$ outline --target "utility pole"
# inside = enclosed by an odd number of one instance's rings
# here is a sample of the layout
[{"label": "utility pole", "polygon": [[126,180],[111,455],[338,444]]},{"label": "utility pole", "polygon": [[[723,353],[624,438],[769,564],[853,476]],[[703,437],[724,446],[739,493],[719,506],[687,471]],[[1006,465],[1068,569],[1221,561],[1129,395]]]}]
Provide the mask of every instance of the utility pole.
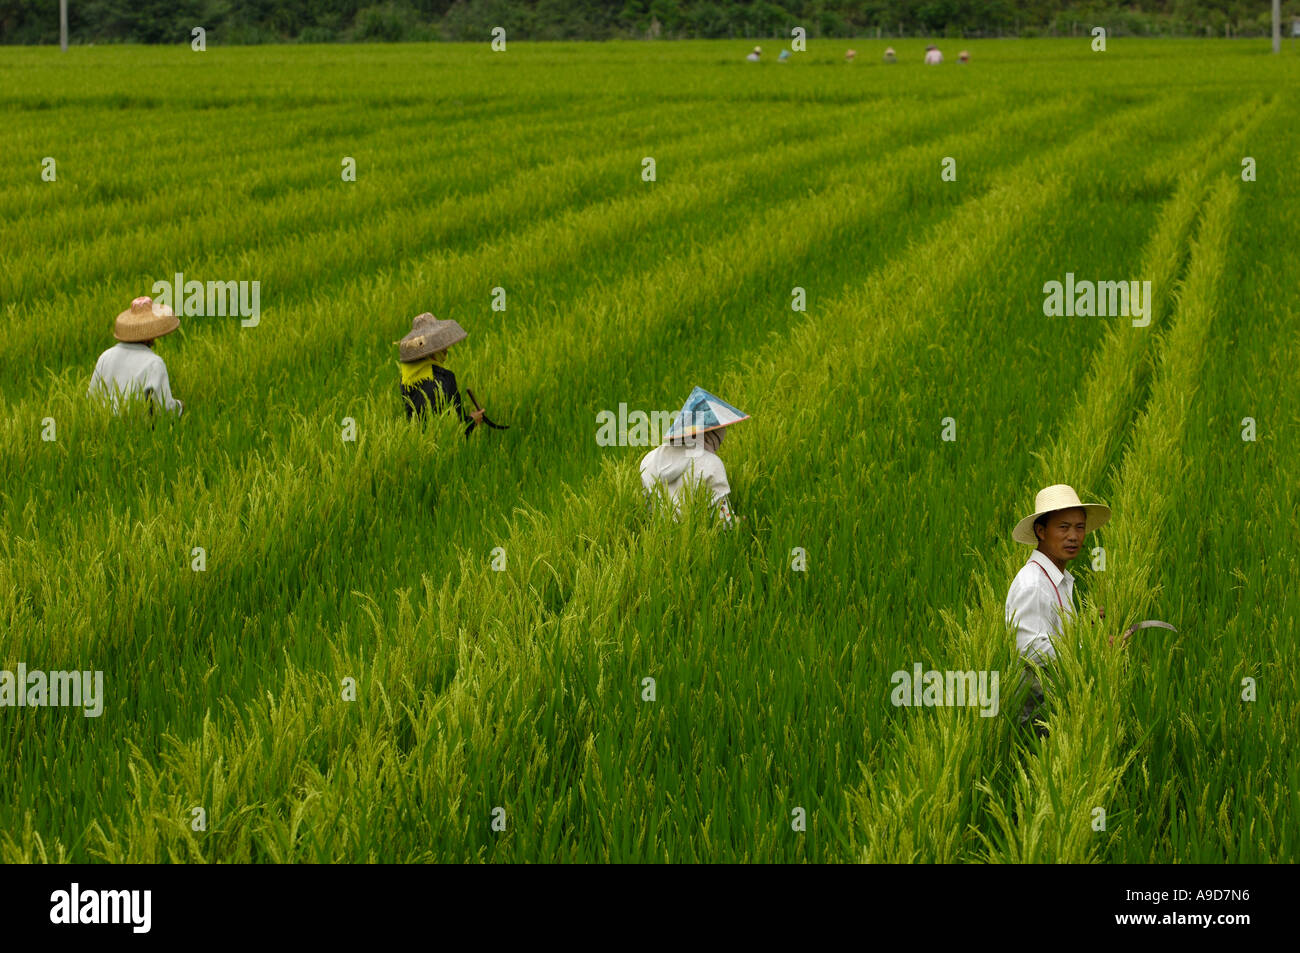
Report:
[{"label": "utility pole", "polygon": [[[68,48],[68,36],[67,0],[60,0],[59,10],[60,14],[60,46],[62,51],[66,52]],[[1276,0],[1275,1],[1275,10],[1276,8]]]},{"label": "utility pole", "polygon": [[1274,54],[1280,53],[1280,24],[1281,20],[1280,9],[1280,0],[1272,0],[1272,50]]}]

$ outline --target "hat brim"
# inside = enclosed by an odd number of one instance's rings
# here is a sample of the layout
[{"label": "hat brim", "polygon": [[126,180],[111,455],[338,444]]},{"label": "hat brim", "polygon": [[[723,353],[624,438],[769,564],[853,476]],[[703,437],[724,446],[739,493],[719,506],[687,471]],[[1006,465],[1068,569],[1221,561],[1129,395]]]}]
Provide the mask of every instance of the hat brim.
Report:
[{"label": "hat brim", "polygon": [[115,339],[124,343],[138,343],[153,340],[171,333],[178,329],[180,325],[179,317],[172,315],[155,315],[143,321],[128,320],[134,315],[128,310],[116,319],[113,335]]},{"label": "hat brim", "polygon": [[[1081,503],[1073,506],[1061,507],[1057,509],[1068,509],[1083,508],[1086,514],[1086,526],[1085,533],[1089,533],[1109,523],[1111,511],[1107,505],[1090,503]],[[1026,517],[1017,524],[1012,534],[1013,540],[1026,545],[1038,545],[1038,540],[1033,528],[1035,520],[1046,513],[1056,512],[1056,509],[1037,512]]]},{"label": "hat brim", "polygon": [[[446,349],[467,338],[468,334],[459,324],[452,320],[448,320],[443,327],[431,332],[420,329],[411,332],[399,341],[399,359],[404,362],[417,361]],[[413,341],[420,338],[424,338],[417,344]]]},{"label": "hat brim", "polygon": [[705,427],[698,427],[694,425],[677,432],[671,432],[665,436],[665,440],[677,440],[701,435],[711,431],[723,429],[749,419],[751,415],[745,415],[735,420],[724,422]]}]

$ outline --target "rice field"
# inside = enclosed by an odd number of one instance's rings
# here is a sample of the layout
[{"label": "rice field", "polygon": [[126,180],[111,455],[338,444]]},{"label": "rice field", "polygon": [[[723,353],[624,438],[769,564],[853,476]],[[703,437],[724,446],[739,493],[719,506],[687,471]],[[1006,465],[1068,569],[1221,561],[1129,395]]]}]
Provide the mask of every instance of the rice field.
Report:
[{"label": "rice field", "polygon": [[[1300,501],[1295,158],[1300,151],[1297,53],[1269,56],[1267,41],[1112,40],[1103,54],[1081,40],[966,41],[972,63],[922,66],[923,41],[895,41],[899,63],[882,64],[883,41],[811,43],[787,63],[745,63],[743,42],[462,45],[8,49],[0,51],[3,132],[0,400],[0,669],[102,671],[104,709],[0,707],[0,862],[1295,862],[1300,824],[1300,594]],[[1074,563],[1081,610],[1043,742],[1017,736],[1016,648],[1002,617],[1007,586],[1029,552],[1009,537],[1040,487],[1057,482],[1112,506],[1102,570],[1085,554]],[[637,468],[645,448],[597,441],[601,412],[675,410],[696,384],[749,412],[722,450],[740,523],[727,531],[696,506],[677,524],[647,514]],[[85,394],[118,312],[179,272],[189,280],[259,282],[260,320],[191,315],[157,345],[185,415],[114,418]],[[506,430],[463,435],[453,418],[410,424],[398,403],[395,342],[425,310],[467,328],[448,364]],[[891,673],[926,669],[1000,672],[1001,710],[893,705]],[[1044,315],[1044,284],[1081,279],[1151,281],[1151,317]],[[1179,631],[1142,630],[1122,652],[1107,638],[1140,619],[1166,619]]]}]

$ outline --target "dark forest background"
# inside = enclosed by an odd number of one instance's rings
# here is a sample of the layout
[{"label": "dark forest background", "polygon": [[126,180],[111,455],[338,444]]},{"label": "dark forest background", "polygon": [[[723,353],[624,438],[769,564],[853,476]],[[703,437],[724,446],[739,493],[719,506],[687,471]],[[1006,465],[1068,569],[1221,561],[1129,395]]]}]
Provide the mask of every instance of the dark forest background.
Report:
[{"label": "dark forest background", "polygon": [[[204,27],[209,45],[287,42],[488,40],[493,26],[505,26],[509,39],[788,38],[791,27],[804,26],[809,36],[943,36],[958,37],[1082,35],[1098,24],[1114,35],[1266,36],[1272,28],[1269,0],[1144,0],[1125,4],[1096,0],[783,0],[479,0],[201,0],[68,0],[70,42],[188,43],[193,26]],[[58,43],[58,0],[0,0],[0,44]],[[1300,0],[1283,2],[1284,33],[1289,35],[1292,15],[1300,15]]]}]

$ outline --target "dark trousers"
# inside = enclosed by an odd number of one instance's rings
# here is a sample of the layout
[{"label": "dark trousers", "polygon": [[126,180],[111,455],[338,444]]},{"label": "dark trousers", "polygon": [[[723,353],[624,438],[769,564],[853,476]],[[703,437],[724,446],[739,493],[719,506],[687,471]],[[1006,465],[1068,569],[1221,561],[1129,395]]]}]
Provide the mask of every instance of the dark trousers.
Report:
[{"label": "dark trousers", "polygon": [[1019,725],[1026,732],[1032,730],[1038,738],[1046,738],[1049,733],[1046,725],[1035,720],[1046,717],[1049,709],[1045,696],[1045,692],[1039,679],[1027,671],[1024,677],[1030,684],[1028,697],[1019,715]]}]

